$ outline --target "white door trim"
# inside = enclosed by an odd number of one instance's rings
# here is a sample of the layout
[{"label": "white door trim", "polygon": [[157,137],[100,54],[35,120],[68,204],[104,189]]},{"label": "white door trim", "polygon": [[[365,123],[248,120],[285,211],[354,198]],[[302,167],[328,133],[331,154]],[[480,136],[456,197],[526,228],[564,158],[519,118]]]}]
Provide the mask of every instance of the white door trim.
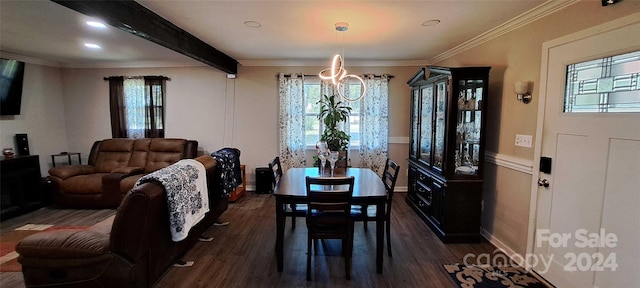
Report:
[{"label": "white door trim", "polygon": [[[540,83],[538,91],[540,91],[538,103],[537,123],[534,150],[533,171],[531,181],[531,190],[529,220],[526,252],[528,255],[533,253],[535,239],[534,238],[536,229],[538,189],[538,180],[540,175],[539,168],[539,161],[536,160],[541,158],[543,125],[545,117],[546,93],[547,79],[549,64],[549,52],[552,48],[609,31],[640,22],[640,12],[608,22],[577,32],[555,39],[543,43],[542,46]],[[527,269],[533,268],[527,263],[525,267]]]}]

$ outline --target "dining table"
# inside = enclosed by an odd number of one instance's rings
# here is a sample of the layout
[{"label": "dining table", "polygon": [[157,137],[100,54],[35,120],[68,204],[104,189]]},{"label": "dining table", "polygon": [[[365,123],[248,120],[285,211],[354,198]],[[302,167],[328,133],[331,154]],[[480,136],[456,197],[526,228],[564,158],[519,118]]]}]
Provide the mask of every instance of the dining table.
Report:
[{"label": "dining table", "polygon": [[[357,205],[376,205],[376,273],[382,274],[383,261],[384,231],[386,192],[385,187],[380,177],[372,170],[368,168],[357,168],[349,167],[347,168],[335,168],[334,176],[339,177],[344,177],[355,176],[354,182],[352,204]],[[284,245],[285,207],[292,204],[307,204],[306,185],[306,176],[319,177],[332,177],[328,169],[321,174],[319,167],[306,167],[304,168],[290,168],[282,175],[275,188],[274,193],[276,200],[276,225],[277,229],[276,242],[277,268],[279,272],[283,272],[284,250]]]}]

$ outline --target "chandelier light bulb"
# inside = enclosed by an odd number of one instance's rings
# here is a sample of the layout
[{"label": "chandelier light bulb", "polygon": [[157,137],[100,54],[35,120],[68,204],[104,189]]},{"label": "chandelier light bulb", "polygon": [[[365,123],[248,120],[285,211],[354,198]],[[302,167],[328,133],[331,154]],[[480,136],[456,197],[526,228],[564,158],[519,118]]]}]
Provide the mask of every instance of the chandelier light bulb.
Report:
[{"label": "chandelier light bulb", "polygon": [[[331,80],[331,83],[334,85],[338,95],[342,98],[347,101],[357,101],[361,99],[365,96],[366,92],[366,85],[363,79],[356,75],[352,74],[348,74],[347,70],[344,67],[344,60],[341,54],[337,54],[333,56],[330,67],[325,69],[321,70],[318,75],[322,80]],[[349,98],[343,94],[341,90],[341,86],[346,84],[347,86],[350,78],[358,80],[361,84],[361,92],[358,98]],[[335,24],[336,31],[341,32],[347,31],[349,24],[345,22],[339,22]],[[344,80],[347,83],[343,83]]]},{"label": "chandelier light bulb", "polygon": [[[327,68],[323,70],[319,73],[319,77],[324,80],[330,80],[336,86],[340,80],[340,79],[344,78],[347,72],[343,66],[343,59],[340,54],[336,54],[333,58],[331,67]],[[331,72],[329,76],[326,75],[327,72]]]}]

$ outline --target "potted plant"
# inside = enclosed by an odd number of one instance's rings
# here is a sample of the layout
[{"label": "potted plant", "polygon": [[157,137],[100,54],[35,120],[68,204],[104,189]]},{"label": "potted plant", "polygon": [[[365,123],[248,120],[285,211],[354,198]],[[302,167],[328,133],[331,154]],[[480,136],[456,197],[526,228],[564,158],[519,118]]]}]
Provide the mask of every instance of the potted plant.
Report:
[{"label": "potted plant", "polygon": [[350,135],[343,131],[338,129],[338,124],[347,121],[352,109],[345,103],[341,101],[334,95],[329,96],[324,95],[318,103],[320,106],[320,111],[318,118],[324,125],[324,130],[319,140],[327,142],[329,150],[340,152],[340,158],[338,163],[343,162],[346,168],[347,151],[350,139]]}]

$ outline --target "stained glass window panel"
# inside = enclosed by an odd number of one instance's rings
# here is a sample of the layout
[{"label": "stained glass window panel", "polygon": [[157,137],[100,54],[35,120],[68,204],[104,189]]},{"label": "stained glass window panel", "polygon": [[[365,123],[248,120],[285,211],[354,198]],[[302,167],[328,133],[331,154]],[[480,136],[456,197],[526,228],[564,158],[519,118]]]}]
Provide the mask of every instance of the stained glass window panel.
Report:
[{"label": "stained glass window panel", "polygon": [[567,65],[566,84],[564,102],[564,113],[619,113],[640,112],[640,51],[634,52]]}]

